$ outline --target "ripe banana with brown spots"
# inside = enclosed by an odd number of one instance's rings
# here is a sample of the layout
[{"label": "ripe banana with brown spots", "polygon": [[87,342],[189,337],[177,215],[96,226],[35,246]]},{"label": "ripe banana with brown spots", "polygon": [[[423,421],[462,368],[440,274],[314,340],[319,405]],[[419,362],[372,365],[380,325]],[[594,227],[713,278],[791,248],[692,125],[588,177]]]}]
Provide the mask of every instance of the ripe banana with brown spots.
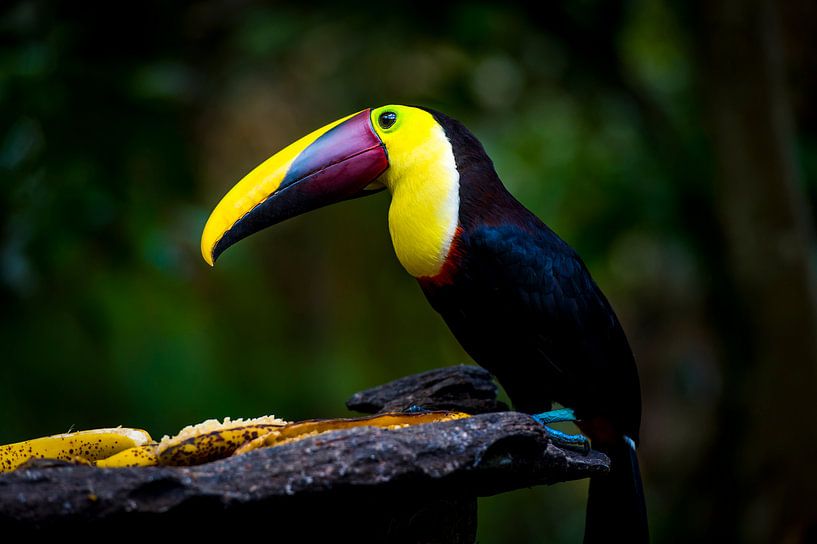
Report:
[{"label": "ripe banana with brown spots", "polygon": [[118,427],[116,428],[97,429],[54,435],[0,446],[0,472],[7,472],[15,469],[32,458],[53,459],[68,461],[97,461],[131,448],[151,443],[152,439],[146,430]]},{"label": "ripe banana with brown spots", "polygon": [[258,448],[276,446],[325,432],[356,427],[371,426],[389,429],[395,429],[418,424],[446,421],[468,417],[470,415],[460,412],[424,412],[415,414],[399,413],[390,413],[359,418],[318,420],[312,420],[290,423],[269,416],[246,421],[239,420],[231,422],[228,418],[224,423],[212,420],[187,428],[172,438],[164,437],[156,450],[158,463],[162,465],[181,466],[197,465],[233,455],[239,455]]},{"label": "ripe banana with brown spots", "polygon": [[102,468],[121,468],[151,466],[156,466],[159,464],[156,452],[158,444],[152,443],[144,445],[133,447],[115,454],[109,457],[96,461],[95,466]]},{"label": "ripe banana with brown spots", "polygon": [[308,420],[290,424],[278,430],[259,437],[244,444],[235,451],[235,455],[240,455],[259,448],[278,446],[330,431],[369,426],[392,430],[422,424],[448,421],[470,417],[467,413],[451,411],[429,411],[417,413],[391,412],[366,417],[316,420]]},{"label": "ripe banana with brown spots", "polygon": [[101,468],[115,468],[157,466],[192,466],[244,453],[258,448],[278,446],[326,432],[365,426],[394,429],[415,425],[465,418],[470,416],[460,412],[423,412],[419,413],[389,413],[358,418],[313,420],[292,423],[270,416],[246,420],[225,418],[223,422],[212,420],[186,427],[173,437],[164,436],[160,443],[153,442],[148,433],[142,430],[123,428],[92,430],[40,438],[0,447],[0,472],[13,470],[32,457],[64,460],[92,464]]}]

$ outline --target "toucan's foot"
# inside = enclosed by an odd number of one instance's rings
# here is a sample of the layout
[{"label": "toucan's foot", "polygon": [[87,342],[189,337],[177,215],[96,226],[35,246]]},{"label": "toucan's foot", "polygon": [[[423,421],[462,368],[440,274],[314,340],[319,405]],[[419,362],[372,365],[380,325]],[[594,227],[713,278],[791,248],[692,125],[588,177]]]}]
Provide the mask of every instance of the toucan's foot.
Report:
[{"label": "toucan's foot", "polygon": [[552,428],[547,425],[552,423],[577,421],[575,415],[572,409],[566,408],[536,414],[531,416],[534,420],[543,425],[550,437],[556,444],[566,448],[576,450],[586,454],[590,451],[590,444],[589,439],[580,434],[569,434]]},{"label": "toucan's foot", "polygon": [[428,410],[427,409],[417,405],[418,404],[412,404],[403,411],[406,413],[419,413],[428,412]]},{"label": "toucan's foot", "polygon": [[590,442],[588,438],[580,434],[570,434],[545,426],[544,426],[551,440],[558,445],[564,448],[578,451],[586,455],[590,450]]},{"label": "toucan's foot", "polygon": [[563,422],[570,422],[577,421],[573,410],[569,408],[562,408],[564,409],[552,410],[550,411],[532,415],[531,417],[539,423],[546,426],[552,423]]}]

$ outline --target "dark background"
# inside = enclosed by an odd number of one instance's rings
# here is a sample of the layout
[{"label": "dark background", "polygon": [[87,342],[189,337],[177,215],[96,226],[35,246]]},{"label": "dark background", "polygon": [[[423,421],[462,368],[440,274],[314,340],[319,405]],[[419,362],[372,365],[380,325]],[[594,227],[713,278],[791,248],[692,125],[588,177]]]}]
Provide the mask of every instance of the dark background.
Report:
[{"label": "dark background", "polygon": [[[289,221],[235,246],[211,270],[199,255],[199,238],[206,216],[224,192],[256,164],[306,132],[360,109],[394,102],[431,106],[462,120],[481,139],[511,191],[581,253],[624,324],[639,363],[644,399],[641,457],[654,541],[798,542],[817,518],[817,293],[813,213],[817,192],[817,4],[811,1],[663,0],[543,2],[536,12],[502,4],[345,2],[343,6],[214,0],[194,3],[10,2],[0,9],[0,355],[0,443],[78,429],[119,425],[143,427],[157,437],[206,418],[275,414],[288,419],[347,415],[342,403],[353,392],[415,371],[470,361],[393,255],[386,224],[387,194],[342,204]],[[582,531],[586,481],[481,499],[479,542],[578,542]]]}]

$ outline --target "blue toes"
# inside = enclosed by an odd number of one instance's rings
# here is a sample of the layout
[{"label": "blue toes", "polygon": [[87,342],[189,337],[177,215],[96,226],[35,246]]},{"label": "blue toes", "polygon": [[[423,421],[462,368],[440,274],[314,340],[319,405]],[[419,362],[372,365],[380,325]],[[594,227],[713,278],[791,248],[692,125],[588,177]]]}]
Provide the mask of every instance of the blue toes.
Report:
[{"label": "blue toes", "polygon": [[551,439],[557,444],[565,448],[576,450],[586,454],[590,451],[590,442],[588,438],[580,434],[569,434],[544,426]]},{"label": "blue toes", "polygon": [[559,422],[569,422],[576,421],[575,415],[572,409],[566,408],[555,410],[532,415],[532,418],[543,425]]},{"label": "blue toes", "polygon": [[581,434],[569,434],[552,428],[547,425],[560,422],[572,422],[577,420],[572,409],[566,408],[536,414],[531,416],[534,420],[543,425],[550,437],[556,444],[566,448],[580,451],[586,454],[590,449],[590,440]]}]

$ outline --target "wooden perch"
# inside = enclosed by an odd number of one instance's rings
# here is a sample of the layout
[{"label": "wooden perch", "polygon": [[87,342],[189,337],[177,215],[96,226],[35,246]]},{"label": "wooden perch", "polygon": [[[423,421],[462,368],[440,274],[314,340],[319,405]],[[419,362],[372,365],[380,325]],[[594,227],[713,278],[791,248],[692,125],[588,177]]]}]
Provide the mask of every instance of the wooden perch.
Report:
[{"label": "wooden perch", "polygon": [[497,400],[497,388],[489,372],[479,367],[463,365],[436,369],[415,375],[404,377],[380,386],[356,393],[345,404],[351,410],[370,414],[389,411],[404,411],[413,405],[429,410],[456,410],[474,414],[507,411],[509,406]]},{"label": "wooden perch", "polygon": [[[238,533],[248,527],[270,539],[285,538],[279,527],[286,526],[305,540],[318,539],[395,542],[474,542],[476,533],[476,497],[529,486],[583,478],[608,469],[608,458],[598,453],[583,454],[562,449],[549,442],[545,430],[526,415],[514,412],[486,413],[470,418],[389,430],[363,427],[328,432],[278,447],[262,449],[199,466],[108,469],[40,461],[0,477],[0,527],[5,531],[39,528],[47,532],[82,531],[89,528],[131,531],[135,534],[206,535],[217,525]],[[413,376],[355,395],[348,405],[357,409],[381,410],[405,403],[437,408],[443,405],[422,402],[442,401],[447,409],[465,410],[490,406],[480,368],[454,367]]]}]

